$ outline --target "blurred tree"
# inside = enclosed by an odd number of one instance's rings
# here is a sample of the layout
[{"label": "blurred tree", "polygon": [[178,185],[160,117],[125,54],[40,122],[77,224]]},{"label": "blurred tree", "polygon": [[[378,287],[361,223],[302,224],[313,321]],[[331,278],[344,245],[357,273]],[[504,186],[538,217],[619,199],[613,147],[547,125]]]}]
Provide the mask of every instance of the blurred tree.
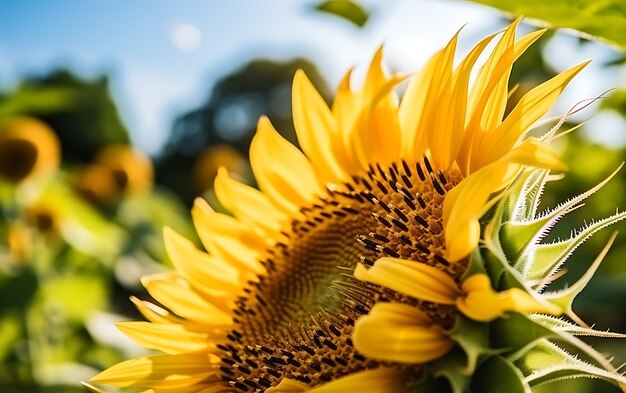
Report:
[{"label": "blurred tree", "polygon": [[264,114],[268,115],[275,127],[291,142],[296,142],[291,115],[291,81],[297,69],[303,69],[316,87],[324,97],[328,97],[328,88],[314,65],[305,59],[298,58],[282,63],[261,59],[253,60],[244,66],[221,79],[214,87],[207,101],[198,108],[182,115],[175,120],[170,138],[161,157],[157,162],[157,181],[176,191],[187,203],[204,190],[194,189],[191,175],[194,171],[194,165],[201,153],[208,147],[219,145],[230,145],[247,158],[249,145],[255,130],[258,117]]},{"label": "blurred tree", "polygon": [[117,108],[110,94],[108,78],[104,76],[91,80],[83,80],[67,70],[56,70],[44,76],[28,77],[11,92],[0,93],[0,117],[15,115],[28,115],[39,118],[52,127],[58,135],[62,146],[64,162],[88,162],[97,151],[104,146],[113,143],[129,143],[128,133],[120,118]]}]

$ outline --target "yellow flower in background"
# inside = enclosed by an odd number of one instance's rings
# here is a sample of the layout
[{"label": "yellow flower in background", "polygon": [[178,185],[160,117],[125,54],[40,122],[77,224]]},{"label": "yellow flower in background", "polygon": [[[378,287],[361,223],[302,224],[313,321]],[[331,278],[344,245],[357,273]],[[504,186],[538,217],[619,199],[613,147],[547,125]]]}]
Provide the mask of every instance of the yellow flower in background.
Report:
[{"label": "yellow flower in background", "polygon": [[151,189],[154,181],[154,170],[150,158],[140,151],[130,146],[124,145],[108,145],[99,152],[94,160],[95,164],[99,165],[109,170],[112,174],[119,194],[143,192]]},{"label": "yellow flower in background", "polygon": [[27,179],[33,179],[50,175],[58,169],[60,161],[60,146],[58,138],[49,126],[37,119],[26,117],[14,117],[4,121],[0,125],[0,179],[13,183],[19,183]]},{"label": "yellow flower in background", "polygon": [[[169,228],[164,231],[167,250],[176,270],[143,278],[142,283],[156,302],[131,299],[149,322],[123,322],[118,328],[142,345],[165,353],[122,362],[95,376],[92,382],[156,392],[345,392],[349,391],[406,392],[419,381],[425,364],[447,354],[457,343],[449,333],[459,312],[484,323],[510,312],[561,311],[521,290],[495,291],[486,276],[464,279],[470,258],[482,235],[479,219],[493,204],[489,196],[509,186],[525,167],[562,170],[563,165],[543,140],[525,137],[530,127],[551,108],[563,88],[587,63],[573,67],[528,92],[505,117],[509,79],[513,63],[542,34],[541,30],[515,40],[517,21],[502,32],[494,48],[470,84],[476,61],[497,34],[485,38],[454,67],[457,35],[412,78],[400,102],[393,89],[404,78],[386,75],[381,67],[382,49],[375,54],[360,90],[352,89],[349,71],[339,86],[332,108],[328,107],[302,71],[296,73],[293,84],[293,117],[301,151],[282,138],[265,116],[261,118],[250,148],[250,160],[260,191],[237,181],[221,169],[215,180],[215,195],[232,216],[214,212],[204,200],[198,199],[191,213],[206,253]],[[495,315],[480,315],[481,307],[498,306]]]},{"label": "yellow flower in background", "polygon": [[103,165],[93,163],[77,170],[73,175],[73,187],[84,199],[98,206],[106,206],[111,204],[118,198],[121,191],[119,187],[118,183],[111,170]]},{"label": "yellow flower in background", "polygon": [[206,191],[212,188],[216,176],[220,168],[223,167],[227,169],[229,173],[242,177],[248,174],[249,170],[246,158],[236,149],[229,145],[221,144],[223,145],[214,145],[202,151],[194,163],[193,168],[193,179],[197,190],[201,193]]},{"label": "yellow flower in background", "polygon": [[107,206],[119,201],[121,197],[133,194],[141,194],[151,190],[154,180],[154,169],[150,158],[142,152],[130,146],[124,145],[108,145],[101,149],[97,154],[92,163],[76,170],[73,174],[72,186],[85,199],[98,206]]}]

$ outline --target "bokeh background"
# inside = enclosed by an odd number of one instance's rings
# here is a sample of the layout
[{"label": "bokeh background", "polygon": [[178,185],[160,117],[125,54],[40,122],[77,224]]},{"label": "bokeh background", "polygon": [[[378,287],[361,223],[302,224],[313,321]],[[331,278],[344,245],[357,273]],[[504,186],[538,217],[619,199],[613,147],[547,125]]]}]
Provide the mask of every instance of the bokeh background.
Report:
[{"label": "bokeh background", "polygon": [[[465,23],[458,51],[464,53],[483,36],[504,27],[510,21],[494,8],[464,1],[413,0],[337,2],[274,0],[213,2],[198,0],[179,2],[145,0],[96,2],[23,0],[18,2],[0,2],[0,392],[85,392],[79,384],[100,370],[144,351],[116,331],[114,321],[140,318],[128,297],[144,297],[139,277],[170,268],[161,239],[161,229],[165,224],[194,239],[189,210],[195,196],[203,196],[219,209],[212,192],[212,181],[220,165],[254,185],[246,155],[258,116],[266,113],[282,134],[295,143],[291,114],[291,80],[295,70],[302,67],[328,101],[345,70],[356,65],[355,79],[359,80],[376,48],[384,43],[385,63],[390,71],[413,73]],[[556,144],[570,168],[564,180],[549,185],[544,197],[545,208],[597,185],[623,162],[626,156],[626,58],[618,48],[563,31],[550,31],[516,64],[511,83],[520,85],[512,99],[566,68],[591,57],[593,62],[571,85],[550,114],[556,116],[589,99],[604,97],[571,116],[565,127],[583,126]],[[580,317],[600,329],[626,332],[626,235],[622,234],[575,307]],[[6,132],[53,132],[61,145],[60,169],[44,179],[21,178],[1,166],[10,166],[11,148],[1,137]],[[554,237],[568,237],[571,230],[626,208],[626,171],[622,171],[573,215],[557,225]],[[558,286],[573,282],[593,260],[612,232],[608,229],[577,250]],[[626,346],[618,340],[603,340],[592,344],[614,354],[617,366],[626,361]],[[582,381],[567,386],[570,393],[607,391],[607,385]],[[520,34],[537,28],[523,23]],[[542,392],[559,391],[547,386]]]}]

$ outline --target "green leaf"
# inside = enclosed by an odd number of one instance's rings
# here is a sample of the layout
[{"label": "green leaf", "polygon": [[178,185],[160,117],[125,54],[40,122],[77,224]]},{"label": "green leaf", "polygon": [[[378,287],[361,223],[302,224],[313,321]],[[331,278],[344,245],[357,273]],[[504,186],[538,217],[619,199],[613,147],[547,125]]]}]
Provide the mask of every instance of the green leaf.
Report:
[{"label": "green leaf", "polygon": [[360,5],[350,0],[328,0],[320,3],[316,6],[316,10],[322,12],[338,16],[350,22],[359,27],[362,27],[367,21],[369,17],[369,13]]},{"label": "green leaf", "polygon": [[4,307],[1,315],[0,316],[0,360],[5,359],[9,353],[19,341],[22,335],[22,330],[19,313],[15,310],[8,310]]},{"label": "green leaf", "polygon": [[46,113],[59,111],[73,104],[76,98],[71,89],[65,88],[31,89],[23,88],[16,91],[6,99],[0,101],[0,118],[6,117],[18,114],[31,113]]},{"label": "green leaf", "polygon": [[74,193],[62,180],[51,182],[42,192],[37,201],[56,215],[60,222],[60,231],[64,240],[74,248],[88,255],[96,257],[103,261],[109,261],[119,253],[119,245],[123,243],[126,234],[118,227],[108,221],[96,210]]},{"label": "green leaf", "polygon": [[61,311],[68,320],[80,322],[90,315],[94,311],[105,308],[108,295],[108,288],[102,277],[89,274],[74,274],[70,275],[64,275],[49,279],[42,284],[39,299],[42,305],[50,303],[61,308]]},{"label": "green leaf", "polygon": [[537,20],[537,24],[544,26],[547,25],[553,28],[568,28],[576,30],[581,37],[588,39],[595,39],[606,43],[622,50],[626,51],[626,9],[626,3],[622,0],[554,0],[550,1],[540,0],[473,0],[476,2],[494,7],[515,16],[523,15],[528,18]]},{"label": "green leaf", "polygon": [[504,391],[508,393],[531,393],[530,389],[524,382],[524,378],[512,363],[499,356],[493,356],[482,364],[474,376],[470,390],[471,393],[500,393]]}]

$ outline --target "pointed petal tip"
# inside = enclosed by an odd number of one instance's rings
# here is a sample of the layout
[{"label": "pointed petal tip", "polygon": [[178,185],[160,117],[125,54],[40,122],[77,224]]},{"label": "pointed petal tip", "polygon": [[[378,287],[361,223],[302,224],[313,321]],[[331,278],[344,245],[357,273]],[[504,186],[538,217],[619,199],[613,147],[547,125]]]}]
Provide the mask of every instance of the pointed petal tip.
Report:
[{"label": "pointed petal tip", "polygon": [[293,87],[294,91],[305,83],[311,83],[308,77],[303,69],[299,68],[300,69],[297,69],[294,75],[293,82]]},{"label": "pointed petal tip", "polygon": [[193,202],[192,212],[193,214],[194,210],[199,210],[203,212],[210,213],[214,212],[213,208],[212,208],[208,202],[208,201],[201,197],[196,197]]},{"label": "pointed petal tip", "polygon": [[258,134],[265,131],[270,127],[274,128],[270,120],[267,115],[261,115],[258,120],[257,123],[257,127],[256,134]]}]

